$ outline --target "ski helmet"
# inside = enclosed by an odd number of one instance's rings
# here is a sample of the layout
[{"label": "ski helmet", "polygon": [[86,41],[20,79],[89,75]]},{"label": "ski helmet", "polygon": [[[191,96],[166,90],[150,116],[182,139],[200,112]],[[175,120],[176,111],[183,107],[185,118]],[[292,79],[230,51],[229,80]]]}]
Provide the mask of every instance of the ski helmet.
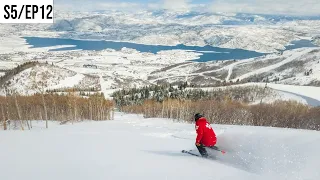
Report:
[{"label": "ski helmet", "polygon": [[198,113],[194,115],[195,121],[196,121],[202,117],[204,116],[199,113]]}]

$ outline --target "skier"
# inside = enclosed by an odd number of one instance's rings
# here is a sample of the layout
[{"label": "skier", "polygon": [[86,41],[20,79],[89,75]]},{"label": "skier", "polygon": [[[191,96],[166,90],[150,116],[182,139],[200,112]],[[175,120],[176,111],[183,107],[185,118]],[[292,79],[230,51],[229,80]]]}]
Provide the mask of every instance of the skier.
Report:
[{"label": "skier", "polygon": [[205,148],[206,147],[213,148],[217,141],[216,135],[213,129],[209,123],[208,123],[206,118],[202,115],[199,113],[198,113],[194,115],[195,121],[196,122],[195,125],[196,133],[197,131],[196,143],[195,143],[198,150],[202,157],[208,158],[208,154]]}]

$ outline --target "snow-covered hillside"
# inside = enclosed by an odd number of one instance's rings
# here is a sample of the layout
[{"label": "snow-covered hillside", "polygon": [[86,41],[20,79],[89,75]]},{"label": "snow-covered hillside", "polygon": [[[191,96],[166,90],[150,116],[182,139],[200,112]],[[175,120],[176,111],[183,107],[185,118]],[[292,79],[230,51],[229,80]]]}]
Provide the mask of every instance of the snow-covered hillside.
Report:
[{"label": "snow-covered hillside", "polygon": [[282,54],[271,54],[266,56],[244,60],[238,61],[217,61],[201,63],[196,63],[176,65],[159,70],[152,73],[149,78],[152,82],[173,82],[186,81],[197,84],[204,85],[209,85],[216,82],[231,81],[235,82],[241,80],[259,82],[267,81],[272,82],[274,81],[278,83],[297,85],[310,85],[319,86],[320,80],[320,48],[301,48],[299,49],[286,51]]},{"label": "snow-covered hillside", "polygon": [[316,131],[282,129],[278,128],[213,125],[218,137],[218,146],[228,152],[224,155],[218,152],[210,152],[216,156],[217,160],[208,160],[180,153],[182,149],[191,150],[197,153],[194,143],[196,136],[193,124],[174,123],[170,120],[162,119],[145,119],[139,115],[130,115],[115,113],[115,121],[95,122],[85,122],[72,125],[52,126],[47,130],[38,129],[41,122],[34,123],[35,128],[29,132],[11,131],[0,131],[1,139],[0,168],[3,172],[1,176],[2,180],[28,179],[39,180],[74,179],[81,180],[94,179],[98,180],[113,179],[168,180],[184,179],[189,180],[200,178],[204,180],[220,179],[231,180],[267,180],[271,179],[292,180],[318,180],[320,176],[318,166],[320,160],[318,155],[319,147],[320,133]]},{"label": "snow-covered hillside", "polygon": [[271,94],[253,103],[254,104],[262,102],[265,103],[270,103],[274,102],[278,100],[289,101],[296,101],[300,103],[312,106],[320,106],[320,87],[308,86],[286,85],[282,84],[268,83],[243,83],[245,84],[240,84],[220,87],[216,87],[194,88],[187,88],[190,89],[200,89],[208,91],[211,91],[219,89],[223,90],[227,88],[246,87],[246,86],[253,87],[251,86],[256,86],[264,88],[266,87],[271,89]]},{"label": "snow-covered hillside", "polygon": [[[161,69],[176,63],[185,63],[186,61],[198,58],[199,53],[185,51],[181,50],[163,51],[156,54],[148,53],[142,53],[132,49],[124,48],[122,50],[118,51],[108,49],[101,51],[69,51],[47,52],[44,48],[43,52],[33,52],[11,53],[0,55],[0,63],[0,67],[11,69],[26,61],[39,61],[44,63],[47,62],[51,65],[53,62],[54,66],[45,66],[46,70],[36,69],[35,72],[50,71],[63,71],[60,73],[52,74],[50,82],[45,86],[49,89],[62,88],[62,86],[71,87],[79,81],[80,76],[76,76],[76,78],[64,81],[60,81],[69,76],[62,72],[68,71],[80,74],[95,76],[92,81],[88,76],[90,82],[85,83],[84,88],[88,88],[94,86],[103,86],[103,93],[112,89],[125,87],[126,88],[138,86],[150,85],[151,83],[148,79],[148,75],[154,71]],[[29,76],[30,72],[23,73],[14,78],[16,82],[11,85],[13,89],[24,89],[27,91],[20,91],[25,93],[30,90]],[[1,58],[1,57],[11,57],[9,58]]]},{"label": "snow-covered hillside", "polygon": [[[307,48],[305,49],[299,49],[292,52],[288,52],[284,53],[283,60],[281,61],[271,61],[270,65],[260,66],[253,66],[255,62],[251,64],[244,64],[241,69],[246,71],[248,73],[242,74],[236,74],[233,80],[249,78],[249,77],[262,75],[264,80],[269,79],[267,80],[272,81],[278,78],[280,83],[286,84],[307,85],[315,85],[319,83],[320,79],[320,49]],[[264,61],[260,62],[261,65]]]},{"label": "snow-covered hillside", "polygon": [[[139,87],[159,83],[169,83],[176,84],[187,81],[192,84],[208,86],[231,81],[235,82],[239,80],[255,82],[262,82],[267,80],[278,84],[301,85],[319,86],[320,81],[319,77],[320,69],[319,63],[320,57],[320,52],[319,48],[303,48],[285,51],[283,54],[272,54],[256,58],[237,61],[232,60],[226,61],[214,61],[201,63],[192,61],[187,61],[197,58],[200,54],[194,52],[181,50],[163,51],[156,54],[150,53],[142,53],[132,49],[123,48],[119,51],[112,50],[92,51],[69,51],[39,52],[7,53],[0,56],[0,66],[3,69],[11,69],[25,61],[35,60],[55,65],[51,70],[51,66],[47,66],[45,71],[71,71],[74,75],[63,76],[64,73],[56,73],[57,77],[51,73],[51,78],[46,86],[48,89],[52,89],[75,86],[82,79],[84,73],[86,78],[77,86],[83,89],[90,87],[95,87],[101,90],[108,97],[111,93],[120,88],[128,88]],[[32,78],[24,73],[30,74],[29,70],[14,78],[10,86],[11,89],[23,89],[21,93],[33,92],[30,82]],[[37,72],[42,72],[44,69],[36,69]],[[307,101],[299,101],[300,102],[307,103]]]},{"label": "snow-covered hillside", "polygon": [[[88,89],[93,87],[98,89],[99,85],[99,78],[86,75],[69,70],[54,66],[46,64],[41,64],[29,68],[9,78],[4,84],[9,91],[13,93],[18,93],[24,95],[28,95],[36,93],[41,93],[47,90],[58,90],[68,88],[77,88]],[[1,91],[0,91],[2,95],[5,95],[5,88],[2,87]]]}]

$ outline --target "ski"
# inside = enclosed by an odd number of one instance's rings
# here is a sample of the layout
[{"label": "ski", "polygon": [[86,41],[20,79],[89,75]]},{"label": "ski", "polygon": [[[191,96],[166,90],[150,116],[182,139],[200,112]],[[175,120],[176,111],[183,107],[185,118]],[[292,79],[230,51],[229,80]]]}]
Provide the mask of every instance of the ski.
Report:
[{"label": "ski", "polygon": [[184,153],[194,156],[202,158],[207,159],[215,160],[215,157],[210,156],[206,157],[202,157],[201,155],[195,154],[189,151],[183,150],[182,149],[182,153]]},{"label": "ski", "polygon": [[210,147],[207,147],[207,148],[215,150],[221,152],[223,154],[227,153],[223,150],[220,150],[218,147],[214,146]]},{"label": "ski", "polygon": [[191,151],[182,150],[182,153],[188,154],[194,156],[200,157],[202,156],[189,152]]}]

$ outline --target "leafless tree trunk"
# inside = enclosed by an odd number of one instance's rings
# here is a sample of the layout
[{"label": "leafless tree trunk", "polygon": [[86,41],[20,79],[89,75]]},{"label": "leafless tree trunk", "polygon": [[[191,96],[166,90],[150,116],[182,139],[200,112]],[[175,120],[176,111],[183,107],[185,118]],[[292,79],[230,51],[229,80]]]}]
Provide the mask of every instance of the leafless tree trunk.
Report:
[{"label": "leafless tree trunk", "polygon": [[7,130],[7,125],[5,116],[4,111],[3,105],[1,105],[1,109],[3,117],[3,124],[4,130]]},{"label": "leafless tree trunk", "polygon": [[112,110],[112,115],[111,120],[114,120],[114,113],[115,111],[113,107],[112,109],[111,112]]},{"label": "leafless tree trunk", "polygon": [[90,116],[90,120],[93,120],[93,113],[92,110],[93,112],[92,104],[91,100],[89,100],[89,106]]},{"label": "leafless tree trunk", "polygon": [[77,110],[76,97],[72,97],[74,98],[74,120],[76,123],[77,119]]},{"label": "leafless tree trunk", "polygon": [[48,130],[48,121],[47,106],[45,100],[44,95],[45,94],[41,93],[42,99],[44,110],[45,115],[46,127]]},{"label": "leafless tree trunk", "polygon": [[55,98],[56,97],[52,96],[53,106],[54,110],[53,111],[54,116],[57,117],[57,109],[56,105]]},{"label": "leafless tree trunk", "polygon": [[[17,100],[16,94],[14,95],[15,101],[15,105],[17,110],[19,121],[20,121],[21,129],[24,130],[23,123],[22,122],[21,115],[19,107]],[[30,130],[30,127],[29,128]]]},{"label": "leafless tree trunk", "polygon": [[161,118],[164,118],[164,109],[165,111],[164,106],[165,102],[162,102],[162,109],[161,114]]},{"label": "leafless tree trunk", "polygon": [[98,120],[103,120],[104,118],[104,114],[103,103],[103,99],[102,98],[98,98],[100,99],[100,109],[99,107],[100,111],[100,119]]},{"label": "leafless tree trunk", "polygon": [[[9,93],[7,87],[5,86],[6,97],[5,96],[6,104],[6,110],[7,120],[10,120],[9,105],[8,98],[7,98],[9,95]],[[9,126],[9,130],[10,128],[10,122],[8,124]]]}]

